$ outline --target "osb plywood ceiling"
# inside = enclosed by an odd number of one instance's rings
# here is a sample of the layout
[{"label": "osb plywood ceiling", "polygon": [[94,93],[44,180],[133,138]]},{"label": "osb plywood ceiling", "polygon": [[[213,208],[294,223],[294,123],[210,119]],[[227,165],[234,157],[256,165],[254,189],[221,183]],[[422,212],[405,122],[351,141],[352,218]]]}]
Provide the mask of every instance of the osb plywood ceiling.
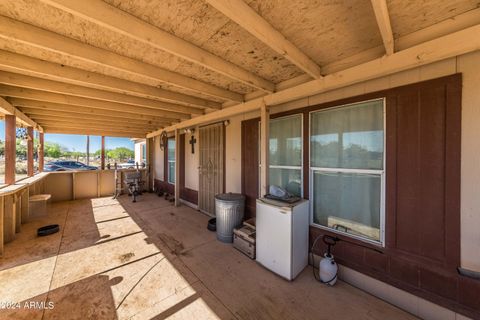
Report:
[{"label": "osb plywood ceiling", "polygon": [[[478,23],[480,0],[461,0],[457,1],[435,0],[412,1],[396,0],[309,0],[196,0],[128,0],[85,0],[2,0],[0,6],[0,95],[49,132],[112,134],[140,137],[156,129],[277,91],[393,53],[397,43],[404,48],[414,43],[414,39],[430,40],[424,31],[421,37],[416,35],[431,27],[464,16],[463,28]],[[78,115],[91,119],[91,125],[80,128],[73,125]],[[126,126],[131,119],[150,121],[146,126]],[[110,117],[119,120],[115,126],[101,123]],[[436,36],[450,33],[445,27]]]}]

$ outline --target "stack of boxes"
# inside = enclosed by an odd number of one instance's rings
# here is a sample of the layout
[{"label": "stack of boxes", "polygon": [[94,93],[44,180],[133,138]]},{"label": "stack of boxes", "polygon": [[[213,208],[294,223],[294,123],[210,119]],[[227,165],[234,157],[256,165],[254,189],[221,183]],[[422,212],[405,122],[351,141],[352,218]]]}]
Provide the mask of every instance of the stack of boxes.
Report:
[{"label": "stack of boxes", "polygon": [[256,231],[255,222],[255,218],[251,218],[243,222],[243,226],[240,228],[233,231],[234,235],[233,246],[240,251],[252,259],[255,259],[255,236]]}]

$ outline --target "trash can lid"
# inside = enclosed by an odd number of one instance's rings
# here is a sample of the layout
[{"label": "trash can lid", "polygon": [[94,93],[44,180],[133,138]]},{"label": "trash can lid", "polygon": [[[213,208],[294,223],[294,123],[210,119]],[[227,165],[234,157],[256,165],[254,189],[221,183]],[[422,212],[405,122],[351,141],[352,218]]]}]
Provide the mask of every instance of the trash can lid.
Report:
[{"label": "trash can lid", "polygon": [[215,199],[223,201],[240,201],[245,199],[245,196],[241,194],[237,193],[225,193],[221,194],[217,194],[215,197]]}]

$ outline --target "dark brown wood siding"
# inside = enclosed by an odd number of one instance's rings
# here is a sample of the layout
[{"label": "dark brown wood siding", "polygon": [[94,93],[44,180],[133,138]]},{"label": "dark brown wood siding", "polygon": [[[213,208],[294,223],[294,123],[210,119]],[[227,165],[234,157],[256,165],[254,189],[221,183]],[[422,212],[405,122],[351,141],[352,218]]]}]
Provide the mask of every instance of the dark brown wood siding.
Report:
[{"label": "dark brown wood siding", "polygon": [[[460,74],[450,76],[323,104],[273,115],[272,118],[296,113],[304,113],[304,148],[309,146],[309,112],[325,108],[383,97],[386,101],[386,173],[386,236],[385,247],[379,247],[314,227],[309,228],[311,243],[318,236],[325,234],[335,235],[350,242],[339,242],[332,251],[339,263],[426,299],[471,317],[480,319],[480,281],[458,275],[456,268],[460,266],[460,181],[461,127],[461,97],[462,79]],[[258,119],[242,122],[242,190],[249,193],[252,205],[258,191]],[[304,187],[308,191],[309,163],[308,149],[304,151]],[[326,248],[321,241],[313,251],[318,254],[325,252]]]},{"label": "dark brown wood siding", "polygon": [[246,198],[245,209],[245,214],[247,218],[254,217],[256,210],[256,200],[258,197],[259,189],[259,125],[259,120],[257,117],[256,119],[246,120],[242,122],[241,130],[242,158],[242,170],[241,189]]}]

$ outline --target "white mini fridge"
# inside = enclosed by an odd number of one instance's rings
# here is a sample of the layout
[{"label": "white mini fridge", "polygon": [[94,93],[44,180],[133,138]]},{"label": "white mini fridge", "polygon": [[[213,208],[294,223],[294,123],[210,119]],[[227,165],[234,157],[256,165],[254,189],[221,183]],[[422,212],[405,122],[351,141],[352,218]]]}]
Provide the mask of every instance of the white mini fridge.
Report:
[{"label": "white mini fridge", "polygon": [[288,280],[292,280],[308,265],[309,219],[309,206],[308,201],[303,199],[293,204],[290,204],[263,198],[257,200],[256,209],[256,261],[266,268]]}]

